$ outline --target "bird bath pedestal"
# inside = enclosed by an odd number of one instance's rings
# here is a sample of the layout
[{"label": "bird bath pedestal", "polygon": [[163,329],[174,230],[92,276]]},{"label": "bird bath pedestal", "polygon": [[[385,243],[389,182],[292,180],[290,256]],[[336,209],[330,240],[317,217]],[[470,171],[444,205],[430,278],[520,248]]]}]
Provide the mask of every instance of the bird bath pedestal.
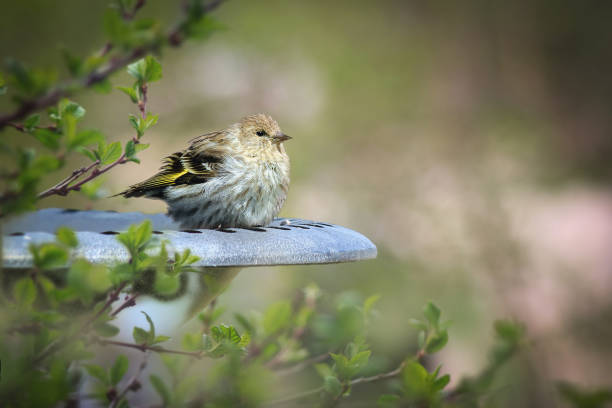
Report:
[{"label": "bird bath pedestal", "polygon": [[[74,256],[84,258],[93,263],[112,265],[130,260],[128,252],[116,239],[116,235],[131,225],[149,219],[152,223],[155,237],[166,242],[169,256],[187,249],[200,258],[193,266],[199,271],[190,274],[185,290],[191,299],[178,305],[174,302],[155,302],[163,309],[167,303],[171,303],[173,308],[182,307],[185,316],[191,316],[199,311],[214,299],[236,275],[241,268],[255,266],[320,264],[356,261],[375,258],[378,251],[372,242],[359,233],[337,225],[291,218],[277,219],[266,227],[249,229],[233,228],[221,230],[181,229],[165,214],[120,213],[109,211],[81,211],[65,209],[44,209],[7,221],[3,227],[3,267],[7,272],[27,269],[32,266],[32,256],[28,249],[29,245],[55,241],[55,232],[59,226],[66,226],[75,230],[79,243]],[[172,315],[177,316],[181,311],[173,309]]]}]

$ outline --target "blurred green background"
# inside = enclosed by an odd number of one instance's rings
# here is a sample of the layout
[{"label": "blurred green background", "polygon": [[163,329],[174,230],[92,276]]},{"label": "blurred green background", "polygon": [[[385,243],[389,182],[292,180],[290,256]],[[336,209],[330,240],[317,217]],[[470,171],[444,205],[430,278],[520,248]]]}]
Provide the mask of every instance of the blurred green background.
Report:
[{"label": "blurred green background", "polygon": [[[421,305],[431,298],[453,322],[449,345],[437,357],[454,381],[483,367],[494,318],[511,317],[526,323],[532,342],[525,356],[514,363],[502,406],[553,406],[559,403],[553,382],[564,379],[587,386],[609,386],[609,368],[612,361],[612,164],[612,48],[610,44],[611,2],[537,1],[258,1],[232,0],[214,14],[227,28],[203,43],[191,42],[161,55],[164,79],[150,87],[150,111],[160,115],[159,124],[145,135],[152,147],[141,154],[142,164],[123,165],[107,174],[105,188],[109,196],[150,175],[160,166],[160,158],[181,148],[191,137],[224,127],[249,113],[268,112],[293,139],[285,145],[292,159],[292,185],[282,215],[339,223],[366,234],[379,248],[379,259],[354,264],[250,269],[242,272],[220,300],[232,310],[259,308],[281,298],[291,297],[295,289],[315,281],[329,296],[349,289],[359,296],[381,293],[374,349],[399,360],[413,347],[414,332],[406,323],[408,318],[420,315]],[[82,56],[103,45],[102,15],[109,3],[105,0],[28,1],[4,1],[0,38],[1,56],[12,56],[34,66],[61,67],[59,44]],[[88,110],[83,126],[97,128],[115,140],[128,140],[132,133],[126,115],[135,109],[119,91],[102,96],[89,92],[74,98]],[[106,198],[93,202],[76,194],[42,200],[41,206],[165,212],[164,203],[145,199]],[[173,22],[179,13],[178,2],[150,0],[141,13]],[[114,86],[131,83],[126,74],[113,77]],[[15,131],[7,130],[7,137],[22,137]]]}]

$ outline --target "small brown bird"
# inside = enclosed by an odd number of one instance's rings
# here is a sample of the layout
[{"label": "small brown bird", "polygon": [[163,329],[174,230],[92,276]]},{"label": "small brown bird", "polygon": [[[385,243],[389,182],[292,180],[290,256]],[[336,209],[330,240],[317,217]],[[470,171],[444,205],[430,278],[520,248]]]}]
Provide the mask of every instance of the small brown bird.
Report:
[{"label": "small brown bird", "polygon": [[166,157],[160,171],[149,179],[137,184],[118,194],[127,197],[144,197],[163,200],[169,205],[168,214],[184,228],[219,228],[264,226],[270,223],[279,212],[286,199],[289,186],[289,158],[282,143],[292,138],[283,133],[275,120],[266,114],[257,114],[246,117],[224,130],[208,133],[192,140],[187,148]]}]

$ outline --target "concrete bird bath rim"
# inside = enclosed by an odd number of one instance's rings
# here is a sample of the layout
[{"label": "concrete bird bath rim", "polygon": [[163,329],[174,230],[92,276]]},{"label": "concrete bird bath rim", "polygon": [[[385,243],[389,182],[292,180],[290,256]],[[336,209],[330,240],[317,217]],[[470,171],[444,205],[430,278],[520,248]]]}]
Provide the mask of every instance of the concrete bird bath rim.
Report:
[{"label": "concrete bird bath rim", "polygon": [[129,257],[126,249],[117,241],[115,236],[132,224],[141,222],[146,219],[151,220],[155,236],[166,241],[170,256],[175,251],[182,251],[188,248],[201,259],[193,267],[217,267],[337,263],[376,258],[377,249],[368,238],[354,231],[338,225],[291,218],[276,219],[267,227],[246,229],[230,228],[221,230],[199,229],[181,229],[165,214],[122,213],[111,211],[85,211],[55,208],[49,208],[36,211],[7,221],[3,226],[3,266],[8,269],[32,267],[32,256],[29,251],[29,245],[55,241],[55,232],[59,226],[66,226],[75,230],[79,243],[75,255],[96,263],[110,264],[127,261]]}]

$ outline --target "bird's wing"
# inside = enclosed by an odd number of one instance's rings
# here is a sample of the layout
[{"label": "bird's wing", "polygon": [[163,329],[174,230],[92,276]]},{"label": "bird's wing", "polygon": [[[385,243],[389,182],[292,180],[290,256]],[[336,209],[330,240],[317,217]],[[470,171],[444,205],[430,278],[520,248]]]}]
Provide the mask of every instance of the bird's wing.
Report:
[{"label": "bird's wing", "polygon": [[123,192],[118,194],[127,197],[136,197],[145,196],[163,198],[163,188],[170,186],[204,183],[216,175],[225,154],[225,149],[219,148],[219,142],[212,139],[220,136],[220,132],[214,132],[200,137],[193,140],[190,147],[183,151],[174,153],[166,157],[162,166],[157,174],[142,182],[131,186]]}]

